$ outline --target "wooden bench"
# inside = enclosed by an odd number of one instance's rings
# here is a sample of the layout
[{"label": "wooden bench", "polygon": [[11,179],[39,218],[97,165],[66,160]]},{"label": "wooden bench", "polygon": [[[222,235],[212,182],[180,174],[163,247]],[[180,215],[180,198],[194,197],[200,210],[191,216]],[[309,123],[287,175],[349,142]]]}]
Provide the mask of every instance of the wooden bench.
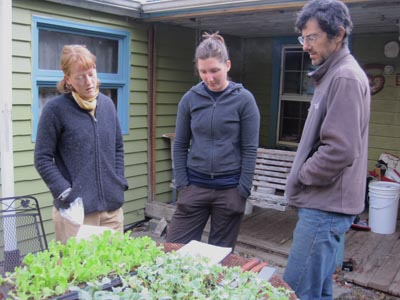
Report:
[{"label": "wooden bench", "polygon": [[292,151],[258,148],[257,153],[256,165],[251,194],[247,201],[254,206],[265,208],[270,208],[282,211],[284,211],[288,208],[287,201],[284,195],[286,187],[286,181],[293,163],[294,157],[296,152]]}]

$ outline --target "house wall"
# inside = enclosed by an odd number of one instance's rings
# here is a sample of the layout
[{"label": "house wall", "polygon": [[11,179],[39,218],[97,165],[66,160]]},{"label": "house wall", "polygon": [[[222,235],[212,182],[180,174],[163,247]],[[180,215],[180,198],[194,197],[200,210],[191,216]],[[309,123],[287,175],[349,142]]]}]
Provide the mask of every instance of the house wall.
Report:
[{"label": "house wall", "polygon": [[256,99],[260,112],[260,134],[259,141],[260,147],[267,147],[269,138],[271,117],[271,101],[272,79],[272,44],[273,40],[270,38],[259,38],[255,39],[246,39],[244,49],[244,55],[243,70],[244,74],[243,79],[243,84],[252,92]]},{"label": "house wall", "polygon": [[131,39],[130,48],[130,91],[129,134],[124,135],[125,149],[125,174],[131,188],[124,193],[126,202],[124,206],[125,218],[125,224],[130,224],[144,219],[144,207],[147,200],[147,65],[147,27],[119,16],[113,16],[105,13],[75,8],[47,2],[32,0],[16,0],[12,2],[13,7],[12,30],[12,47],[13,93],[12,97],[13,105],[12,117],[13,121],[13,138],[15,174],[15,195],[31,194],[37,197],[40,203],[47,233],[53,235],[53,226],[51,220],[52,197],[47,188],[34,167],[33,158],[34,142],[32,142],[32,83],[31,79],[32,67],[32,19],[34,15],[65,20],[89,25],[102,26],[112,29],[129,31]]},{"label": "house wall", "polygon": [[193,61],[196,44],[196,31],[180,27],[157,24],[155,28],[156,41],[157,61],[156,90],[157,94],[156,99],[156,193],[155,197],[157,201],[167,203],[171,201],[172,197],[170,183],[172,178],[171,163],[171,141],[167,138],[162,138],[163,134],[174,133],[178,103],[185,92],[198,82],[198,78],[195,74],[195,69]]},{"label": "house wall", "polygon": [[[354,35],[352,46],[354,54],[361,66],[365,67],[368,64],[378,64],[380,67],[367,68],[367,73],[375,76],[380,75],[384,77],[385,81],[383,89],[379,92],[372,96],[371,105],[371,116],[369,132],[369,156],[368,169],[372,170],[381,153],[387,152],[400,157],[400,83],[396,84],[396,75],[400,77],[400,56],[393,58],[387,58],[384,54],[384,45],[390,41],[398,41],[398,31],[392,33],[380,34]],[[385,74],[381,68],[386,65],[392,65],[394,69],[393,75]]]}]

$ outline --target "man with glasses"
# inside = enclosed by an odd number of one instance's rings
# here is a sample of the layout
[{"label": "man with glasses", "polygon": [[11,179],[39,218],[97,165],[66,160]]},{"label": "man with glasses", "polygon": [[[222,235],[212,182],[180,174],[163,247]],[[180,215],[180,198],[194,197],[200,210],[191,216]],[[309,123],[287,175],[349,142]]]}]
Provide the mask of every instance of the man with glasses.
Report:
[{"label": "man with glasses", "polygon": [[298,39],[303,46],[303,50],[309,54],[312,63],[316,68],[307,75],[315,82],[315,90],[294,163],[286,185],[286,194],[289,204],[298,208],[298,222],[294,231],[293,242],[284,276],[285,280],[302,300],[333,299],[333,287],[332,276],[335,270],[336,256],[342,238],[351,225],[355,216],[364,210],[365,179],[367,172],[368,128],[370,112],[370,91],[367,76],[349,51],[347,41],[352,29],[352,24],[347,6],[338,0],[312,0],[307,3],[299,13],[296,23],[296,29],[302,34]]}]

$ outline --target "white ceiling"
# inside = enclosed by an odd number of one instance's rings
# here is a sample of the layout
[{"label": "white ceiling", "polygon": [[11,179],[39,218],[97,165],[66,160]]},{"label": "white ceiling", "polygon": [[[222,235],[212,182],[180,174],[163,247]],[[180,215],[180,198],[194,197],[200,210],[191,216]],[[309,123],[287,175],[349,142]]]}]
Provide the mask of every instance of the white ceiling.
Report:
[{"label": "white ceiling", "polygon": [[[160,12],[152,12],[149,16],[144,18],[145,21],[156,21],[197,29],[201,31],[208,30],[213,31],[217,30],[224,34],[245,37],[262,37],[296,35],[294,25],[296,18],[296,14],[303,4],[298,1],[292,5],[282,5],[282,8],[275,4],[274,6],[262,5],[253,9],[242,10],[238,9],[224,9],[213,11],[204,11],[192,9],[192,11],[182,11],[178,9],[168,14]],[[399,32],[400,6],[400,0],[366,0],[362,1],[355,1],[347,3],[354,25],[353,33],[370,33],[393,32]],[[213,1],[217,3],[220,1]]]},{"label": "white ceiling", "polygon": [[[103,11],[133,18],[146,22],[160,22],[192,28],[201,31],[219,31],[223,34],[245,37],[264,37],[296,35],[294,28],[297,10],[298,12],[306,1],[302,0],[67,0],[44,0],[89,9]],[[342,0],[348,5],[354,25],[353,33],[368,33],[399,32],[400,6],[400,0]]]}]

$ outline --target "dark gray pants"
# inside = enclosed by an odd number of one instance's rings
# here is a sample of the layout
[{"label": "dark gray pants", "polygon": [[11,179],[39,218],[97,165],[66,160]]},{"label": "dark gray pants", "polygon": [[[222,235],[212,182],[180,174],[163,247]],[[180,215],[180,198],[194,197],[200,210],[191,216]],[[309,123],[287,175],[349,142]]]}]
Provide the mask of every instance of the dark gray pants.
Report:
[{"label": "dark gray pants", "polygon": [[218,190],[205,188],[189,185],[179,192],[177,201],[176,210],[169,225],[167,235],[167,242],[174,243],[187,243],[193,240],[200,240],[209,217],[211,217],[211,225],[208,243],[215,245],[234,248],[239,232],[241,222],[245,208],[246,199],[239,194],[239,190],[235,187],[230,189]]}]

